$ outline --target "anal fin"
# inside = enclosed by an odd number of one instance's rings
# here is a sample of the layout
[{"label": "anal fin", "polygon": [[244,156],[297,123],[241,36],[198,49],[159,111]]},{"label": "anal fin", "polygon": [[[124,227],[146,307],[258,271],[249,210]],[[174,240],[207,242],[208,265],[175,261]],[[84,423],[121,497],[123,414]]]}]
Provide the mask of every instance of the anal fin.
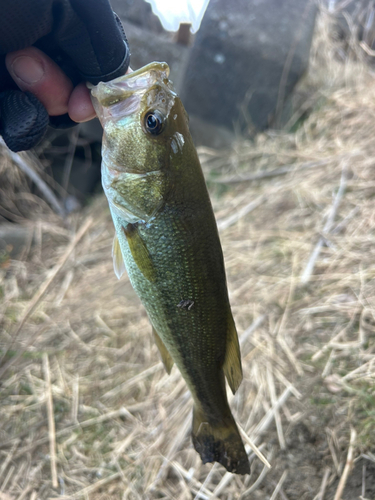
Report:
[{"label": "anal fin", "polygon": [[230,317],[228,323],[227,339],[225,360],[224,361],[223,369],[225,376],[232,391],[234,395],[235,394],[243,378],[239,344],[238,337],[234,321],[231,313],[229,310]]},{"label": "anal fin", "polygon": [[163,342],[153,327],[152,329],[155,341],[156,344],[161,355],[162,361],[166,370],[169,375],[173,366],[174,362]]},{"label": "anal fin", "polygon": [[123,230],[128,242],[131,253],[135,262],[145,278],[152,282],[156,280],[156,270],[153,264],[152,259],[145,243],[139,233],[139,223],[129,223]]}]

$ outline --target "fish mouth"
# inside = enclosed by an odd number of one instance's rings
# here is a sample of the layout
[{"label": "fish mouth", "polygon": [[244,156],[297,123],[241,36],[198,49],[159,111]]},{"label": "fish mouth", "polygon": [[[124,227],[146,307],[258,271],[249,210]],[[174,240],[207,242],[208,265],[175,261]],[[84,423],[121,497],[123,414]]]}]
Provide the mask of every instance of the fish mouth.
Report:
[{"label": "fish mouth", "polygon": [[108,82],[101,82],[95,86],[88,84],[88,86],[91,90],[92,101],[96,112],[102,124],[103,125],[109,118],[124,117],[132,114],[139,110],[143,95],[153,87],[158,86],[174,94],[172,85],[168,78],[170,70],[168,64],[164,62],[152,62],[144,67]]},{"label": "fish mouth", "polygon": [[170,70],[168,64],[164,62],[153,62],[137,70],[131,72],[127,74],[112,81],[114,83],[119,82],[123,83],[133,89],[134,82],[136,87],[141,88],[148,88],[155,83],[163,81],[162,82],[168,85]]},{"label": "fish mouth", "polygon": [[91,95],[104,107],[109,107],[116,104],[121,101],[125,100],[135,94],[142,94],[156,84],[164,85],[171,89],[171,85],[169,79],[169,67],[167,63],[161,62],[153,62],[137,70],[115,79],[108,82],[100,82],[95,86],[88,84],[88,86],[91,90]]}]

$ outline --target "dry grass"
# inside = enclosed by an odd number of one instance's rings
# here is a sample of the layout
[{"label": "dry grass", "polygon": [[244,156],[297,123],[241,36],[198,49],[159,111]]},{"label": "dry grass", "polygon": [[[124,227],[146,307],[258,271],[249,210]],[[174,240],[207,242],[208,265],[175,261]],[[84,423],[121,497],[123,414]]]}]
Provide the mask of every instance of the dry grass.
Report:
[{"label": "dry grass", "polygon": [[[253,143],[240,142],[232,152],[200,151],[220,226],[232,306],[240,337],[245,378],[230,406],[244,433],[253,467],[251,477],[235,477],[217,464],[202,464],[190,441],[191,399],[176,367],[168,377],[160,361],[145,313],[126,278],[116,281],[110,256],[113,230],[106,202],[102,196],[83,212],[63,223],[46,208],[35,223],[35,244],[18,260],[3,259],[0,269],[1,386],[0,417],[0,499],[198,499],[303,499],[355,498],[345,495],[355,463],[361,453],[366,467],[374,467],[374,442],[370,432],[375,424],[373,380],[375,373],[375,80],[361,65],[340,65],[317,49],[324,38],[316,38],[315,55],[312,62],[315,108],[295,133],[274,132],[259,135]],[[269,471],[249,449],[253,441],[274,467]],[[363,474],[361,496],[375,495]],[[315,69],[326,65],[318,89]],[[237,179],[256,174],[257,179],[237,183]],[[300,282],[309,262],[311,273]],[[28,193],[21,175],[18,185]]]}]

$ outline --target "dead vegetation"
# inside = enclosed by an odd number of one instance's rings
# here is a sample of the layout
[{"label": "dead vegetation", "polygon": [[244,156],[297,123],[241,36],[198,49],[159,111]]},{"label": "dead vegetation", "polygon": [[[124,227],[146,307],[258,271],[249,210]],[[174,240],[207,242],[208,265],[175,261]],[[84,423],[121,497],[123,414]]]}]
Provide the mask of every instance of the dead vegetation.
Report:
[{"label": "dead vegetation", "polygon": [[[375,395],[373,386],[375,369],[375,79],[360,62],[343,64],[324,51],[334,51],[322,34],[323,24],[316,39],[308,84],[315,88],[310,116],[295,115],[296,131],[260,133],[252,143],[240,141],[233,151],[225,153],[202,149],[200,153],[218,220],[225,257],[231,301],[242,348],[244,380],[236,396],[231,398],[232,410],[243,431],[253,469],[249,477],[235,477],[217,464],[202,464],[190,441],[191,398],[177,369],[166,375],[150,333],[148,320],[126,277],[117,282],[110,262],[113,228],[105,199],[101,196],[83,211],[63,221],[42,202],[29,195],[28,184],[16,168],[10,169],[3,155],[2,170],[17,178],[17,197],[3,190],[1,211],[16,212],[15,222],[27,217],[17,208],[20,198],[34,201],[33,243],[16,260],[2,254],[0,269],[0,390],[0,500],[75,499],[284,499],[346,500],[375,498]],[[254,442],[272,465],[270,470],[249,449]]]}]

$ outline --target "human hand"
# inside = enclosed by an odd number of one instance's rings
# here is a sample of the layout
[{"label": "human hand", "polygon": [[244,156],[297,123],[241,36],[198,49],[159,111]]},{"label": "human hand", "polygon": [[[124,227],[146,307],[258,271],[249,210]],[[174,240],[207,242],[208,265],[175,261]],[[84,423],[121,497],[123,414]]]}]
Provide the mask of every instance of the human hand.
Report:
[{"label": "human hand", "polygon": [[[58,0],[29,0],[25,3],[21,0],[2,0],[0,7],[0,55],[0,92],[0,132],[8,146],[16,152],[36,145],[44,134],[49,121],[53,126],[63,127],[70,126],[76,122],[87,121],[95,116],[86,82],[96,83],[112,79],[125,73],[129,64],[129,53],[125,35],[119,22],[114,16],[107,0],[73,0],[62,2]],[[31,4],[33,10],[27,11]],[[16,17],[17,25],[13,24]],[[3,24],[6,28],[4,33]]]},{"label": "human hand", "polygon": [[91,103],[90,94],[84,82],[79,83],[75,88],[72,82],[57,64],[43,52],[35,47],[29,47],[22,50],[12,52],[7,54],[5,60],[7,69],[10,75],[18,86],[20,90],[31,92],[43,104],[49,116],[56,116],[68,114],[71,119],[75,122],[82,122],[87,121],[95,117],[95,112]]}]

